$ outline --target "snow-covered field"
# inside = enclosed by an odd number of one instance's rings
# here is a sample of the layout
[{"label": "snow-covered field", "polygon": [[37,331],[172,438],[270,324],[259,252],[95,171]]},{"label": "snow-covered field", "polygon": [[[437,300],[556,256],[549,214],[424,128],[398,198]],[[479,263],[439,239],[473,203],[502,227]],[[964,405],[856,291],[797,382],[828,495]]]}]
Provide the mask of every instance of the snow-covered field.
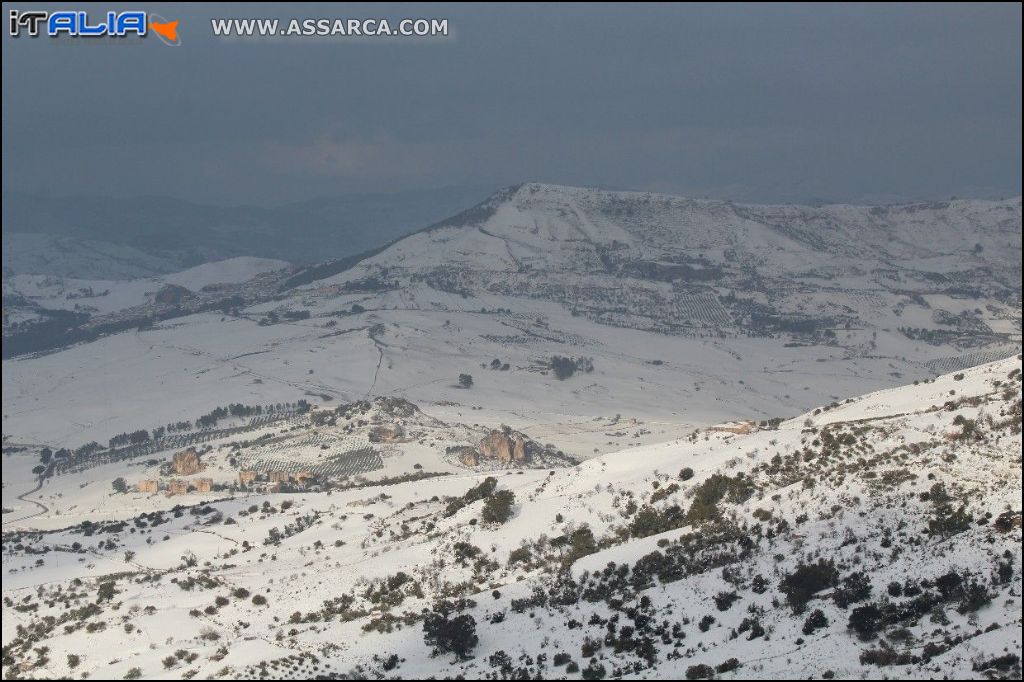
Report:
[{"label": "snow-covered field", "polygon": [[[933,374],[926,366],[892,357],[846,359],[840,348],[787,348],[767,339],[694,339],[609,327],[560,314],[553,304],[537,304],[530,318],[513,320],[472,310],[423,311],[390,309],[265,326],[244,318],[224,320],[214,313],[166,322],[153,330],[123,333],[42,357],[4,362],[4,433],[15,440],[69,448],[136,428],[151,428],[179,418],[192,418],[227,402],[263,403],[307,399],[357,400],[368,395],[399,395],[425,406],[453,403],[487,408],[493,422],[507,421],[520,427],[622,416],[691,425],[743,417],[766,418],[791,415],[810,405]],[[594,371],[561,382],[545,370],[547,357],[567,352],[594,357]],[[475,382],[469,391],[456,386],[459,373],[471,373]],[[506,372],[480,368],[495,358],[511,366]],[[580,339],[568,349],[559,339],[563,336]],[[503,340],[508,335],[523,336],[514,344]],[[926,350],[941,356],[944,349]]]}]

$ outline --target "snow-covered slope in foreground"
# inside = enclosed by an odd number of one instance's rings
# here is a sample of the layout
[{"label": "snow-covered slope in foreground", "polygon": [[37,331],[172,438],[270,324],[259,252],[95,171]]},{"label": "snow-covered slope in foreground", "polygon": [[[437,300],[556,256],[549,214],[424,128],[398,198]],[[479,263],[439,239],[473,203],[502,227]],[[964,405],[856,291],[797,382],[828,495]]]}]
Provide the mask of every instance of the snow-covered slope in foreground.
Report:
[{"label": "snow-covered slope in foreground", "polygon": [[[805,678],[1020,678],[1021,640],[1021,360],[1018,356],[916,384],[852,399],[783,422],[726,424],[697,431],[687,438],[598,457],[573,468],[449,476],[337,491],[231,497],[163,512],[153,511],[154,496],[106,493],[111,513],[57,532],[4,533],[4,676],[179,677],[466,677]],[[57,477],[47,485],[69,505],[131,469],[93,468],[94,480]],[[3,468],[14,473],[22,455],[8,455]]]}]

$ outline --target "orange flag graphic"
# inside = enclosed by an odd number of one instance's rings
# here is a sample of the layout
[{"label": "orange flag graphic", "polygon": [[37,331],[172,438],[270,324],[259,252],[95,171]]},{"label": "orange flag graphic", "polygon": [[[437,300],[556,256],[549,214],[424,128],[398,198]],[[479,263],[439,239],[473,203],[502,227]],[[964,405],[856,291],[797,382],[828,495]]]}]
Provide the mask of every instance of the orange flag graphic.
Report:
[{"label": "orange flag graphic", "polygon": [[154,21],[151,21],[151,28],[156,32],[168,40],[174,42],[177,40],[177,32],[178,20],[163,23]]}]

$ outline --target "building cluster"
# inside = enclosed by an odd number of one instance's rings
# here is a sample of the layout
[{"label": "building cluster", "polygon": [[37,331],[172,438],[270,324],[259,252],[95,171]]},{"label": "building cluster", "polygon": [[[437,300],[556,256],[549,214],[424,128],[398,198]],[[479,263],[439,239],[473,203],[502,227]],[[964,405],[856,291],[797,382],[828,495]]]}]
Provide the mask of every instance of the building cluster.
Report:
[{"label": "building cluster", "polygon": [[707,427],[706,431],[717,432],[722,432],[742,435],[750,433],[756,430],[757,426],[756,422],[750,421],[733,421]]},{"label": "building cluster", "polygon": [[163,473],[172,473],[176,477],[165,481],[161,479],[146,479],[138,482],[135,489],[139,492],[153,494],[163,491],[169,496],[187,494],[191,492],[206,493],[213,491],[213,479],[204,477],[185,479],[177,477],[195,475],[204,469],[200,454],[193,447],[174,453],[169,466]]},{"label": "building cluster", "polygon": [[[141,480],[136,485],[137,492],[153,494],[163,492],[169,496],[182,495],[194,492],[201,493],[213,492],[214,483],[212,478],[192,476],[206,468],[199,453],[193,447],[173,454],[170,464],[163,467],[163,474],[174,477],[166,479],[158,478]],[[310,471],[290,471],[274,470],[260,472],[244,469],[238,472],[238,487],[262,492],[278,492],[285,488],[309,489],[318,483],[317,477]]]},{"label": "building cluster", "polygon": [[317,482],[316,476],[308,471],[290,472],[275,470],[264,472],[243,469],[239,471],[238,481],[241,488],[255,488],[262,492],[278,492],[285,486],[307,488]]},{"label": "building cluster", "polygon": [[163,491],[169,496],[186,494],[191,492],[206,493],[213,491],[213,478],[197,478],[189,480],[175,478],[164,482],[159,479],[146,479],[138,482],[136,488],[137,492],[154,494]]}]

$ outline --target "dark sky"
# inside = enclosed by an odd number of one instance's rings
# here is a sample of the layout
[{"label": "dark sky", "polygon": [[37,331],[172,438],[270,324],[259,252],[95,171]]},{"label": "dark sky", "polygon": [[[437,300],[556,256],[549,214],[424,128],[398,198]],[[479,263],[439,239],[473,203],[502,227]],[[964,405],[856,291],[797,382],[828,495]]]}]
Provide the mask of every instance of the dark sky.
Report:
[{"label": "dark sky", "polygon": [[[21,38],[3,37],[3,189],[54,194],[166,195],[203,202],[269,204],[325,195],[535,181],[649,190],[751,201],[868,201],[1021,193],[1021,5],[818,6],[513,6],[217,5],[140,4],[72,7],[147,10],[180,20],[181,47],[166,47],[151,37],[139,44],[117,45]],[[237,40],[213,38],[208,19],[218,17],[447,17],[453,33],[449,38]],[[4,9],[48,9],[46,5],[5,4]]]}]

